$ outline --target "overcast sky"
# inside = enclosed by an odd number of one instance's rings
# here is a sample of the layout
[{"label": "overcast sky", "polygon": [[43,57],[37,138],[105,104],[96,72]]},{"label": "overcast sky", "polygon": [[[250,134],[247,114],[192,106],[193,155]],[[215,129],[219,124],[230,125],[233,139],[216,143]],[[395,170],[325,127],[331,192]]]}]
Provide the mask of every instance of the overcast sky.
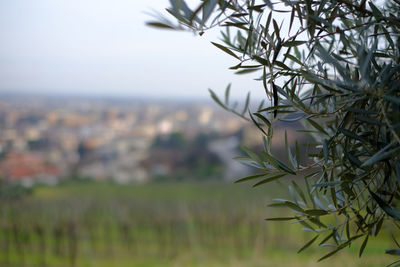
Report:
[{"label": "overcast sky", "polygon": [[233,94],[237,97],[244,97],[249,90],[255,96],[263,96],[262,85],[252,80],[252,76],[235,76],[228,68],[235,64],[235,60],[210,44],[210,40],[217,40],[218,36],[217,32],[208,32],[201,37],[185,32],[160,31],[145,26],[145,22],[153,19],[146,12],[165,9],[169,5],[167,0],[35,0],[0,0],[0,88],[0,92],[46,92],[65,94],[166,97],[183,97],[208,98],[208,87],[222,92],[229,82],[233,81]]}]

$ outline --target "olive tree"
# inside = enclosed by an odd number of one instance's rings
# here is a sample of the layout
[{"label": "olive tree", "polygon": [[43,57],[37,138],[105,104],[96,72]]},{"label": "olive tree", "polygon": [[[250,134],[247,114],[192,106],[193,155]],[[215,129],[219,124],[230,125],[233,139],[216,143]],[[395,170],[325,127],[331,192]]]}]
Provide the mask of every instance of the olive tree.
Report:
[{"label": "olive tree", "polygon": [[[221,27],[221,40],[212,44],[238,61],[232,68],[236,73],[256,75],[265,91],[265,99],[261,99],[259,109],[250,111],[247,98],[243,112],[230,104],[228,87],[224,97],[219,97],[211,90],[211,96],[222,107],[254,123],[260,131],[264,142],[264,150],[258,153],[245,148],[246,156],[239,159],[259,169],[258,174],[240,179],[238,181],[255,181],[256,186],[276,180],[288,175],[304,176],[305,182],[300,184],[295,178],[289,186],[291,199],[280,199],[269,205],[289,208],[293,212],[291,217],[267,219],[274,221],[295,221],[302,225],[314,235],[299,251],[316,244],[333,247],[321,260],[323,260],[361,238],[359,252],[361,256],[370,236],[378,236],[383,224],[399,229],[400,213],[400,15],[400,1],[332,0],[282,0],[278,1],[232,0],[201,0],[193,8],[182,0],[170,0],[171,5],[167,10],[171,16],[160,16],[148,25],[168,29],[193,31],[201,35],[210,28]],[[286,140],[287,159],[277,158],[271,151],[271,141],[277,120],[289,122],[302,122],[305,127],[300,131],[310,133],[314,138],[314,148],[306,155],[301,155],[298,144],[290,146]],[[387,248],[386,253],[400,256],[400,247],[394,237],[394,248]]]}]

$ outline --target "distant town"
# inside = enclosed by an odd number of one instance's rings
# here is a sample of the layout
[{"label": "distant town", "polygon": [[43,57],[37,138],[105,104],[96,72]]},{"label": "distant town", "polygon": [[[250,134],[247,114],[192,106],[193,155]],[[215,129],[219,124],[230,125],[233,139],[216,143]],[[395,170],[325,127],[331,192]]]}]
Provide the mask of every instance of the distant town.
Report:
[{"label": "distant town", "polygon": [[122,99],[77,97],[27,96],[8,95],[0,97],[0,175],[2,179],[28,186],[38,183],[57,184],[60,180],[70,178],[84,178],[100,180],[112,180],[119,183],[144,182],[154,179],[234,179],[250,171],[244,166],[231,159],[240,154],[239,146],[245,139],[249,146],[258,146],[261,140],[259,133],[251,124],[225,111],[212,102],[190,101],[175,101]]}]

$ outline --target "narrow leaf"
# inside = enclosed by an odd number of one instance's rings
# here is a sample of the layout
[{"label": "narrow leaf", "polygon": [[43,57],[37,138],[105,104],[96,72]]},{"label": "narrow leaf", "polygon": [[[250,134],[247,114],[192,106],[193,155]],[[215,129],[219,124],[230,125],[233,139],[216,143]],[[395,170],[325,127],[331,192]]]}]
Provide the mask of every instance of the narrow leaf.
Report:
[{"label": "narrow leaf", "polygon": [[274,218],[268,218],[264,220],[271,221],[287,221],[297,219],[296,217],[278,217]]},{"label": "narrow leaf", "polygon": [[387,254],[399,256],[400,254],[400,249],[386,249],[385,252]]},{"label": "narrow leaf", "polygon": [[274,175],[274,176],[267,178],[253,185],[253,187],[256,187],[263,184],[268,183],[270,182],[278,179],[285,176],[286,174],[284,173],[282,174]]},{"label": "narrow leaf", "polygon": [[211,42],[212,44],[223,51],[232,56],[240,60],[240,58],[230,50],[226,47],[217,43]]},{"label": "narrow leaf", "polygon": [[282,46],[287,47],[297,46],[307,43],[307,41],[288,41],[283,43],[282,42]]},{"label": "narrow leaf", "polygon": [[306,120],[316,129],[320,132],[324,134],[329,136],[329,135],[322,127],[322,126],[313,120],[309,118]]},{"label": "narrow leaf", "polygon": [[241,114],[243,114],[241,115],[245,114],[248,109],[249,105],[250,97],[250,92],[248,92],[246,98],[245,105]]},{"label": "narrow leaf", "polygon": [[308,215],[313,216],[320,216],[327,215],[328,213],[327,211],[320,209],[311,209],[303,211]]},{"label": "narrow leaf", "polygon": [[398,210],[394,208],[389,205],[382,199],[376,194],[374,192],[370,191],[370,193],[375,200],[378,204],[385,212],[388,215],[393,218],[397,220],[400,220],[400,210]]},{"label": "narrow leaf", "polygon": [[389,144],[389,145],[383,148],[379,151],[376,153],[362,164],[361,167],[363,167],[371,165],[383,160],[384,160],[390,157],[394,154],[398,153],[400,150],[400,146],[386,152],[387,148],[392,144]]},{"label": "narrow leaf", "polygon": [[234,183],[238,183],[254,179],[257,179],[258,178],[267,176],[269,174],[264,173],[263,174],[259,174],[245,177],[239,179],[234,182]]},{"label": "narrow leaf", "polygon": [[361,257],[366,246],[368,241],[369,236],[367,233],[366,237],[363,242],[360,248],[359,255],[359,257]]},{"label": "narrow leaf", "polygon": [[316,236],[305,244],[302,248],[299,249],[297,253],[300,253],[311,245],[316,241],[319,236],[318,234],[317,236]]},{"label": "narrow leaf", "polygon": [[173,29],[171,30],[175,29],[175,28],[167,24],[158,22],[147,22],[146,25],[157,28],[166,29]]},{"label": "narrow leaf", "polygon": [[229,105],[229,98],[231,86],[231,84],[228,84],[228,85],[225,91],[225,104],[228,105]]}]

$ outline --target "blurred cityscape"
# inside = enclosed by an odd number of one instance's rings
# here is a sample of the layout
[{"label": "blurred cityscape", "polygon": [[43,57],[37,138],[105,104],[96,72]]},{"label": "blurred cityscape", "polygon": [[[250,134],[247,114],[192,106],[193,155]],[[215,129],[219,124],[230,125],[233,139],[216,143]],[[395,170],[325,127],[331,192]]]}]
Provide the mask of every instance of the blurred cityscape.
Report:
[{"label": "blurred cityscape", "polygon": [[[265,210],[265,203],[275,196],[286,196],[286,188],[274,183],[250,189],[248,184],[235,184],[220,181],[231,181],[255,171],[232,159],[242,154],[240,146],[244,145],[255,151],[263,149],[261,134],[254,125],[227,112],[212,102],[190,101],[166,101],[100,98],[2,95],[0,99],[0,172],[0,266],[72,266],[280,266],[288,251],[296,249],[311,238],[293,228],[291,224],[265,224],[265,217],[288,217],[293,215],[286,210]],[[344,254],[332,266],[364,266],[379,266],[388,261],[379,250],[393,240],[387,235],[365,251],[362,263],[354,253]],[[304,144],[305,137],[295,130],[301,125],[275,120],[272,153],[284,161],[286,157],[285,142],[286,130],[290,147],[295,139]],[[313,266],[319,252],[312,251],[300,259],[294,256],[285,261],[287,266]]]},{"label": "blurred cityscape", "polygon": [[5,95],[0,97],[0,174],[3,179],[28,186],[38,183],[56,184],[62,178],[89,178],[99,180],[111,179],[119,183],[144,182],[154,179],[189,179],[193,180],[206,179],[233,179],[245,174],[249,171],[245,166],[231,159],[240,154],[240,145],[245,139],[248,146],[254,147],[260,144],[261,139],[257,130],[249,123],[223,110],[212,102],[190,101],[165,101],[101,98]]}]

